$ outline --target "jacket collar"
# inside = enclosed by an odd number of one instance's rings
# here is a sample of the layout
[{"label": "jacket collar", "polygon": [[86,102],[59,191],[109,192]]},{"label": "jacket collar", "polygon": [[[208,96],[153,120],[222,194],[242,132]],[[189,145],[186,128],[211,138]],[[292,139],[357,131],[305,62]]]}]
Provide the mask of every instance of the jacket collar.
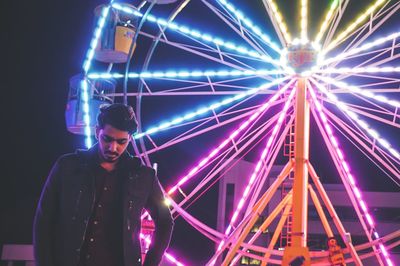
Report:
[{"label": "jacket collar", "polygon": [[[98,154],[99,144],[97,143],[87,150],[77,150],[76,153],[81,156],[82,156],[84,164],[93,165],[99,164],[99,156]],[[118,161],[118,165],[117,167],[122,169],[123,168],[132,167],[136,168],[141,166],[141,162],[139,158],[135,157],[133,157],[126,149],[125,151],[120,157]]]}]

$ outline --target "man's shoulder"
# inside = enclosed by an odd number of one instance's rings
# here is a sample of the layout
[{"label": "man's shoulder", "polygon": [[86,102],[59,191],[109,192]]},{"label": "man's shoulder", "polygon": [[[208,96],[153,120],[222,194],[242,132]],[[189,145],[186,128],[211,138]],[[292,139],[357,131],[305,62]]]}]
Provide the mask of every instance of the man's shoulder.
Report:
[{"label": "man's shoulder", "polygon": [[130,163],[134,170],[138,173],[140,177],[153,177],[155,174],[155,170],[152,168],[143,164],[142,163],[139,158],[135,157],[131,157],[130,159]]},{"label": "man's shoulder", "polygon": [[76,151],[78,152],[64,154],[60,156],[57,160],[57,164],[64,166],[65,165],[73,165],[78,164],[83,161],[82,160],[80,152]]}]

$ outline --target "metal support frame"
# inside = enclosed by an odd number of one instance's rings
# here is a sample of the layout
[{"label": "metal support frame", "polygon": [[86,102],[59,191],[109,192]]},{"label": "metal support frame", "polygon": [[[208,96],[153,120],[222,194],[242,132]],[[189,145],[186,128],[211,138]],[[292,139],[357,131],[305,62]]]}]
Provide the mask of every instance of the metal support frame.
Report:
[{"label": "metal support frame", "polygon": [[312,179],[320,196],[326,207],[330,215],[334,222],[334,223],[346,246],[349,250],[355,264],[358,265],[363,265],[353,245],[346,237],[346,233],[345,229],[338,216],[331,202],[330,201],[328,196],[320,181],[320,179],[311,164],[308,161],[307,166],[310,176]]},{"label": "metal support frame", "polygon": [[251,230],[251,229],[269,202],[273,195],[292,169],[293,167],[291,162],[288,162],[276,180],[264,194],[257,204],[253,207],[253,215],[247,223],[237,240],[232,246],[224,260],[222,264],[223,266],[229,265],[235,254]]},{"label": "metal support frame", "polygon": [[307,244],[307,224],[308,202],[308,173],[306,165],[309,158],[309,126],[310,108],[307,99],[306,86],[306,82],[305,78],[299,78],[296,92],[295,115],[295,150],[294,159],[295,163],[294,168],[293,195],[292,215],[293,220],[291,238],[291,246],[285,248],[283,260],[283,265],[288,265],[290,261],[298,257],[303,257],[304,259],[303,265],[310,265],[310,256]]}]

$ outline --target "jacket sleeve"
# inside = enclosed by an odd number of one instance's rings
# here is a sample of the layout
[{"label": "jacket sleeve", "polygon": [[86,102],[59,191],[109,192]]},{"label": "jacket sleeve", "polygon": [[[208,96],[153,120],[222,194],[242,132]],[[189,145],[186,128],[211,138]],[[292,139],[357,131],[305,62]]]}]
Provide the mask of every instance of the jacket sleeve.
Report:
[{"label": "jacket sleeve", "polygon": [[167,248],[168,248],[171,237],[173,226],[173,220],[169,209],[165,202],[164,194],[161,186],[158,179],[155,175],[153,169],[152,174],[152,187],[147,203],[145,207],[147,209],[155,223],[155,231],[148,251],[144,262],[144,266],[156,266],[160,263],[164,253]]},{"label": "jacket sleeve", "polygon": [[36,266],[55,266],[54,257],[54,242],[53,244],[55,229],[55,223],[58,211],[58,185],[60,181],[61,169],[60,158],[53,167],[49,175],[43,188],[39,202],[35,214],[33,228],[33,243]]}]

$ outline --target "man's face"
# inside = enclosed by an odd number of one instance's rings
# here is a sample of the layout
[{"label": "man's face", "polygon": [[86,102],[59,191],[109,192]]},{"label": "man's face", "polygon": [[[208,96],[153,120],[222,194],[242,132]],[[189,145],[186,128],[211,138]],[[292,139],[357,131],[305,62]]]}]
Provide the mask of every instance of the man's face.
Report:
[{"label": "man's face", "polygon": [[117,129],[110,125],[106,124],[103,128],[96,128],[96,136],[99,142],[99,149],[101,160],[107,162],[116,162],[121,155],[123,154],[129,144],[130,136],[128,132]]}]

